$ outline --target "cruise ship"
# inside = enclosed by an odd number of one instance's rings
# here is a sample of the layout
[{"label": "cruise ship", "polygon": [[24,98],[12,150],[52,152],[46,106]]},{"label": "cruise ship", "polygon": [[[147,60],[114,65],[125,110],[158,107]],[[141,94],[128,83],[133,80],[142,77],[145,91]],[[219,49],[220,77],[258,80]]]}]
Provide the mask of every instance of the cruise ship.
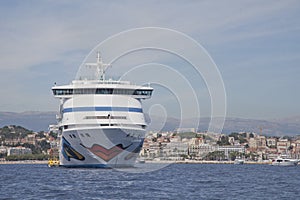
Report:
[{"label": "cruise ship", "polygon": [[127,81],[105,79],[105,72],[110,65],[103,63],[99,52],[98,51],[96,63],[85,63],[84,65],[88,70],[92,70],[94,74],[94,78],[86,77],[81,76],[78,80],[74,80],[68,85],[54,85],[52,89],[54,97],[60,99],[59,113],[57,117],[60,140],[59,161],[61,166],[68,167],[99,167],[103,168],[130,167],[134,166],[137,157],[142,147],[146,131],[146,125],[141,101],[151,97],[153,89],[150,85],[144,86],[134,85]]}]

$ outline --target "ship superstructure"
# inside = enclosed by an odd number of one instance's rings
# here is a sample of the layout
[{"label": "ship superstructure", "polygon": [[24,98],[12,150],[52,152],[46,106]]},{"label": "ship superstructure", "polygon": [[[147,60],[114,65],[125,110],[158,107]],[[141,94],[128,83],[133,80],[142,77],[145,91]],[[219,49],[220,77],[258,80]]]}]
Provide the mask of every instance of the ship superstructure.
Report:
[{"label": "ship superstructure", "polygon": [[133,85],[126,81],[105,80],[105,72],[109,65],[103,63],[98,51],[96,63],[86,63],[84,66],[94,71],[95,77],[91,79],[82,77],[68,85],[54,86],[52,89],[54,96],[60,100],[59,113],[57,116],[59,131],[61,138],[60,153],[59,155],[60,165],[68,167],[128,167],[133,166],[143,144],[146,130],[146,124],[142,107],[141,100],[150,98],[154,89],[149,86],[141,86]]}]

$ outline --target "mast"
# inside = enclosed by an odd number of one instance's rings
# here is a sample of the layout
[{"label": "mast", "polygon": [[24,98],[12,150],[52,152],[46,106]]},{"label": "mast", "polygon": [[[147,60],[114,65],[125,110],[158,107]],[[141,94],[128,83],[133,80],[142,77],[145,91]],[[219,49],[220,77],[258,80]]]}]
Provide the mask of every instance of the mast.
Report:
[{"label": "mast", "polygon": [[103,63],[101,55],[99,51],[97,53],[97,58],[96,56],[97,60],[96,63],[86,63],[86,67],[93,68],[95,68],[95,76],[97,80],[101,80],[104,81],[105,79],[105,71],[108,70],[106,69],[112,65],[110,64]]}]

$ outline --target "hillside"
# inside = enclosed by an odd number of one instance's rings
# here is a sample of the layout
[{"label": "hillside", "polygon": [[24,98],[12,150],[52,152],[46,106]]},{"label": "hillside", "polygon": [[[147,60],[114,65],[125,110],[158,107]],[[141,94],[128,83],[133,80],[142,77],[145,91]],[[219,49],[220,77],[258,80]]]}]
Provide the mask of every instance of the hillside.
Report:
[{"label": "hillside", "polygon": [[[267,135],[281,136],[282,135],[300,135],[300,116],[296,116],[288,118],[267,120],[246,119],[240,118],[235,118],[227,117],[223,129],[223,133],[240,132],[238,131],[253,132],[260,133],[260,128],[262,128],[262,134]],[[8,125],[16,125],[25,127],[30,130],[37,131],[47,131],[49,124],[55,124],[56,122],[55,116],[57,112],[25,112],[21,113],[7,112],[0,112],[0,127]],[[147,114],[146,116],[146,121],[149,123],[148,130],[156,131],[160,130],[165,131],[174,131],[182,123],[181,127],[188,128],[196,128],[195,125],[199,122],[198,130],[202,131],[206,131],[210,122],[210,118],[200,118],[200,120],[195,118],[182,120],[182,122],[178,119],[174,118],[170,118],[164,119],[158,116],[154,116],[151,120]]]},{"label": "hillside", "polygon": [[24,127],[30,130],[37,131],[47,131],[48,129],[49,124],[53,124],[56,123],[56,118],[55,120],[56,112],[24,112],[20,113],[10,112],[0,112],[0,127],[1,127],[9,125],[15,125]]}]

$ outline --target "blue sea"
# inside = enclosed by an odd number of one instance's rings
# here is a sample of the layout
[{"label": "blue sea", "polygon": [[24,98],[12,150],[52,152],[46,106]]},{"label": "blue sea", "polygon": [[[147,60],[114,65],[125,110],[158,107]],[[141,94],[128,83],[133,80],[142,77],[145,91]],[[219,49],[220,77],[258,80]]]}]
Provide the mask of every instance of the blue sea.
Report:
[{"label": "blue sea", "polygon": [[153,171],[144,172],[138,168],[120,170],[110,169],[91,169],[69,168],[48,168],[47,165],[27,164],[17,164],[13,165],[0,165],[0,199],[111,199],[220,199],[273,199],[300,199],[300,166],[289,167],[285,167],[265,165],[240,165],[218,164],[172,164]]}]

